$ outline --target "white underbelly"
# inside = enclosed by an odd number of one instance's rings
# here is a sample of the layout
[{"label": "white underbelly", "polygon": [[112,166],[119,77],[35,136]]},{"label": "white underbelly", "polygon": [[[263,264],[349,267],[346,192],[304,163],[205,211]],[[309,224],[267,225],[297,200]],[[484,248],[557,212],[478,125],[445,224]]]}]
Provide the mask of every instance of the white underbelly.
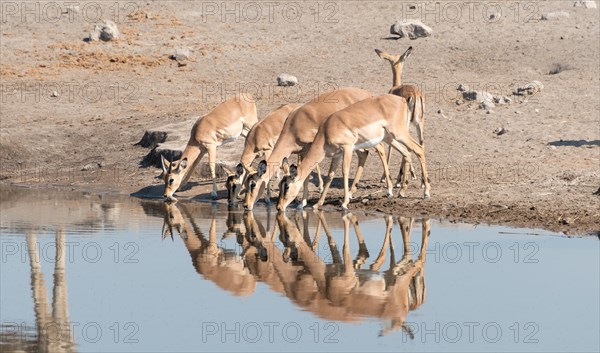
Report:
[{"label": "white underbelly", "polygon": [[375,138],[355,145],[354,150],[365,149],[373,147],[377,145],[382,142],[385,136],[385,135],[380,136],[382,137]]},{"label": "white underbelly", "polygon": [[241,130],[235,134],[234,134],[228,138],[224,139],[221,143],[220,145],[221,145],[233,142],[242,134],[243,129]]}]

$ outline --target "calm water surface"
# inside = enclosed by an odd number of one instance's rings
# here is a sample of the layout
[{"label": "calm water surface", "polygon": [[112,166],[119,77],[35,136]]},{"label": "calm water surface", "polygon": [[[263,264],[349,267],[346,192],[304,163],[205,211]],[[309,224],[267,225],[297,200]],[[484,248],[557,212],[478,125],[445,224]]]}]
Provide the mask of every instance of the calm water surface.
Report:
[{"label": "calm water surface", "polygon": [[452,224],[434,219],[376,215],[304,212],[275,213],[262,206],[252,213],[226,209],[226,205],[188,202],[166,205],[160,201],[60,191],[42,191],[1,187],[0,347],[5,351],[91,352],[232,351],[350,351],[600,351],[599,245],[597,237],[569,238],[537,230]]}]

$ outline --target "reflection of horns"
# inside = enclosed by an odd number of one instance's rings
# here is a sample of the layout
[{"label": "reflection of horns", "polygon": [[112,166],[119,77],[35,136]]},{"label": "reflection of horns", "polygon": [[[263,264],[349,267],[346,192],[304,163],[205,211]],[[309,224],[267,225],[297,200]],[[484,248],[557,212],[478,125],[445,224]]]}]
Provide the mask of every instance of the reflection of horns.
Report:
[{"label": "reflection of horns", "polygon": [[205,278],[211,281],[223,289],[235,295],[248,295],[254,292],[256,283],[255,279],[245,267],[242,259],[235,250],[225,249],[219,246],[216,235],[216,216],[214,212],[210,221],[210,227],[207,239],[200,227],[195,221],[188,208],[178,203],[173,206],[165,208],[169,214],[166,219],[171,219],[171,215],[174,215],[178,224],[188,236],[182,239],[190,255],[194,267],[197,272]]},{"label": "reflection of horns", "polygon": [[56,248],[54,273],[53,278],[53,290],[52,313],[50,315],[46,288],[41,267],[41,261],[37,246],[36,236],[30,229],[27,233],[27,240],[28,254],[30,259],[31,285],[33,293],[34,305],[34,310],[36,318],[37,342],[38,347],[37,351],[44,352],[70,352],[74,351],[74,347],[71,332],[71,327],[68,316],[68,304],[65,265],[66,250],[65,247],[65,235],[62,229],[56,229],[55,244]]}]

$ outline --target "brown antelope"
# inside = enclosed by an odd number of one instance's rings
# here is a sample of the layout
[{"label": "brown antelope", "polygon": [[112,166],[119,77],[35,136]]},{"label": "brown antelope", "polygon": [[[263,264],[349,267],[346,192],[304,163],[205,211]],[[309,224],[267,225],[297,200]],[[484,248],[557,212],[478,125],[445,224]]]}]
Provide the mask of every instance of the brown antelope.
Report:
[{"label": "brown antelope", "polygon": [[173,228],[177,229],[191,257],[192,263],[197,272],[205,278],[213,282],[223,289],[237,296],[243,296],[252,294],[256,286],[256,281],[245,266],[240,256],[234,251],[221,248],[217,238],[215,217],[211,218],[208,240],[185,206],[177,203],[165,203],[165,223],[163,227],[163,238],[168,234],[164,235],[165,229],[172,234]]},{"label": "brown antelope", "polygon": [[[377,317],[390,322],[389,326],[383,328],[380,334],[383,335],[399,328],[410,330],[405,325],[405,318],[410,310],[414,310],[425,302],[424,267],[426,250],[429,233],[429,220],[422,220],[422,243],[419,256],[416,260],[412,259],[410,236],[413,219],[399,218],[404,251],[401,260],[396,262],[391,232],[393,223],[392,216],[386,216],[386,233],[378,256],[370,267],[372,271],[379,271],[385,261],[388,246],[391,252],[389,269],[382,272],[383,278],[376,276],[364,277],[359,281],[357,271],[361,267],[352,261],[349,238],[351,222],[360,244],[361,238],[357,218],[351,214],[347,214],[343,217],[344,225],[344,240],[341,257],[333,239],[326,230],[333,262],[328,264],[315,253],[302,237],[298,227],[282,211],[277,216],[280,230],[285,241],[283,246],[296,249],[296,260],[289,263],[280,260],[280,256],[269,256],[285,289],[285,294],[296,304],[324,319],[343,321],[357,321],[364,317]],[[294,269],[294,264],[301,264],[305,269]],[[267,247],[269,252],[274,247]]]},{"label": "brown antelope", "polygon": [[[298,153],[303,159],[314,140],[320,125],[331,114],[364,99],[371,98],[372,94],[364,90],[356,88],[343,88],[336,91],[326,93],[319,96],[295,110],[286,120],[281,133],[269,158],[260,162],[256,172],[249,175],[246,181],[246,192],[244,203],[246,209],[251,210],[264,188],[266,183],[279,168],[280,164],[285,157],[289,157],[291,153]],[[308,196],[308,178],[305,178],[304,191],[302,206],[306,204]],[[354,178],[354,187],[358,181],[358,178]],[[310,169],[319,168],[316,164]]]},{"label": "brown antelope", "polygon": [[[243,181],[246,172],[253,173],[254,171],[250,164],[257,158],[262,156],[264,159],[268,159],[282,130],[285,121],[292,111],[293,111],[302,105],[294,103],[284,105],[273,111],[252,127],[247,136],[245,142],[244,150],[242,154],[240,164],[237,165],[235,174],[231,175],[227,178],[226,186],[228,191],[228,201],[229,205],[233,205],[242,189]],[[270,202],[271,188],[270,180],[267,185],[267,193],[266,202]]]},{"label": "brown antelope", "polygon": [[[387,61],[391,64],[393,76],[393,82],[392,87],[388,93],[400,96],[406,99],[408,103],[410,114],[410,120],[406,122],[415,126],[417,132],[419,144],[424,148],[424,121],[425,123],[424,110],[425,99],[420,89],[416,85],[402,84],[401,79],[404,62],[412,52],[413,49],[411,45],[402,55],[393,55],[378,49],[374,49],[379,57]],[[401,163],[400,171],[397,179],[396,186],[400,186],[401,174],[406,171],[403,168],[403,163]],[[410,172],[413,179],[416,178],[413,166],[410,163]],[[389,166],[391,155],[391,145],[388,152],[388,164]],[[382,182],[384,178],[382,175]]]},{"label": "brown antelope", "polygon": [[[312,145],[299,167],[290,166],[290,175],[283,177],[280,184],[280,197],[276,208],[283,211],[297,195],[302,184],[312,169],[327,156],[332,157],[330,173],[336,170],[341,161],[344,180],[344,199],[342,203],[342,208],[347,210],[351,195],[348,185],[348,181],[351,158],[354,150],[367,148],[376,146],[384,140],[403,155],[405,166],[411,163],[411,151],[417,154],[420,161],[424,186],[424,199],[429,198],[430,188],[428,181],[424,150],[411,136],[406,122],[409,118],[407,104],[405,99],[395,95],[388,94],[363,100],[333,114],[321,125]],[[384,170],[388,184],[388,197],[393,194],[387,163],[382,159]],[[403,181],[399,196],[404,197],[407,188],[406,175],[403,175]],[[323,196],[318,203],[322,204]]]},{"label": "brown antelope", "polygon": [[217,199],[216,170],[216,152],[218,146],[235,140],[241,135],[245,136],[257,121],[257,113],[254,99],[249,95],[238,95],[223,102],[217,106],[208,114],[198,119],[192,128],[190,139],[179,161],[170,162],[161,156],[162,165],[165,185],[164,196],[167,201],[174,200],[173,194],[188,181],[193,171],[204,155],[208,153],[208,160],[213,186],[211,194],[213,199]]}]

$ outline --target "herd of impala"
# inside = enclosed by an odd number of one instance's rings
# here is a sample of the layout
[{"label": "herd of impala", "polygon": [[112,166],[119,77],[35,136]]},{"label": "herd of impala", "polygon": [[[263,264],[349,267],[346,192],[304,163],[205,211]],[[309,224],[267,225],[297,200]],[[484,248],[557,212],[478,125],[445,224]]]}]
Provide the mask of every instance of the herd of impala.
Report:
[{"label": "herd of impala", "polygon": [[[245,190],[244,207],[250,211],[266,187],[266,203],[270,202],[271,192],[270,179],[282,169],[277,210],[284,210],[297,196],[302,185],[303,195],[299,208],[307,205],[309,176],[316,168],[319,189],[321,196],[314,208],[322,207],[336,169],[342,164],[344,195],[342,208],[346,210],[362,174],[369,149],[374,147],[382,162],[388,197],[393,195],[393,184],[389,174],[390,155],[392,147],[402,155],[396,186],[400,187],[399,195],[404,197],[408,184],[409,173],[414,180],[415,174],[411,160],[411,153],[415,153],[419,159],[425,198],[429,198],[430,190],[424,153],[424,97],[418,87],[411,85],[402,85],[401,78],[404,61],[412,52],[411,46],[401,55],[395,55],[376,49],[377,55],[391,64],[393,75],[393,85],[388,94],[374,96],[368,91],[357,88],[344,88],[323,94],[302,105],[292,104],[280,106],[259,122],[254,99],[239,95],[223,102],[194,124],[189,141],[180,159],[176,161],[169,161],[161,157],[165,185],[164,196],[167,201],[175,200],[174,193],[186,183],[202,157],[207,153],[213,187],[211,195],[214,200],[217,196],[216,171],[216,152],[218,146],[233,141],[242,135],[246,138],[241,161],[227,181],[229,204],[235,203],[241,192]],[[352,187],[348,186],[349,172],[353,151],[358,155],[358,165]],[[324,184],[318,164],[326,157],[332,158],[327,180]],[[288,158],[293,153],[298,154],[299,166],[288,164]],[[416,127],[418,142],[408,133],[411,124]],[[251,163],[260,156],[264,158],[254,170]],[[383,142],[389,145],[388,156],[386,160]]]}]

